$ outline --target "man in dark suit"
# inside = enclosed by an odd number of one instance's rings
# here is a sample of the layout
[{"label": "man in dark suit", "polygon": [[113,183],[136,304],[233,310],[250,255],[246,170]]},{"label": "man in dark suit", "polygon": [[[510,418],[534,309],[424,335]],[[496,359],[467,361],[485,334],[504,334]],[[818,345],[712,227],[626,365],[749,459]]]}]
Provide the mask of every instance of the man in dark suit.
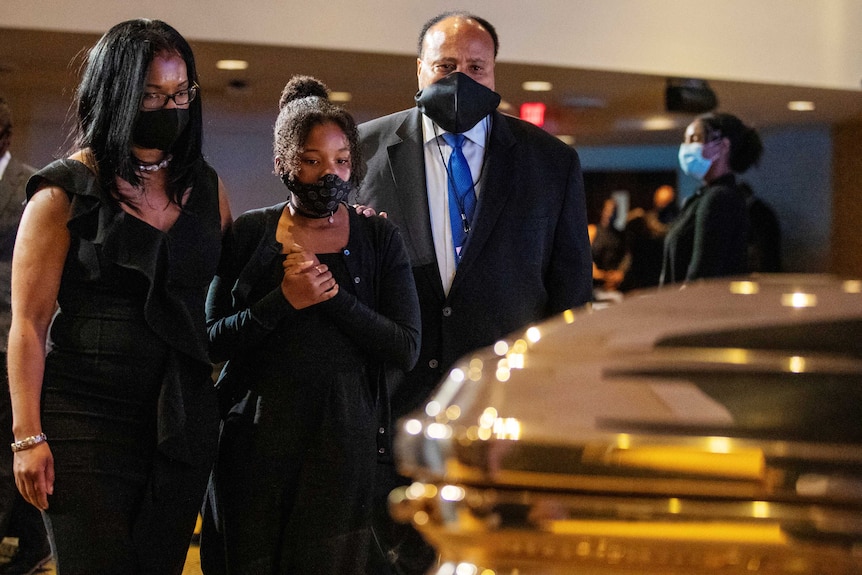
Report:
[{"label": "man in dark suit", "polygon": [[8,446],[14,439],[12,432],[11,407],[6,367],[6,344],[11,318],[11,262],[15,238],[25,199],[25,185],[35,169],[13,158],[9,150],[12,134],[12,117],[10,108],[4,99],[0,97],[0,378],[3,382],[0,398],[0,454],[0,541],[5,536],[18,537],[17,551],[10,562],[0,564],[0,575],[13,575],[35,573],[52,557],[40,512],[21,497],[16,487],[12,473],[12,453]]},{"label": "man in dark suit", "polygon": [[[407,243],[420,300],[422,319],[422,343],[419,361],[392,397],[393,417],[401,416],[422,404],[456,359],[530,324],[591,300],[591,259],[582,176],[577,152],[534,125],[495,111],[501,97],[495,92],[494,68],[498,45],[496,31],[486,20],[464,12],[445,13],[429,21],[420,33],[417,66],[418,86],[417,107],[365,123],[358,128],[369,171],[358,193],[358,203],[387,214],[399,227]],[[448,189],[460,187],[449,160],[454,146],[446,140],[452,132],[466,135],[462,150],[469,167],[467,186],[476,199],[475,209]],[[422,556],[418,550],[399,551],[397,542],[389,542],[384,551],[413,559]],[[391,477],[381,488],[385,493],[398,482]],[[459,215],[462,222],[450,224],[450,215]],[[401,572],[425,572],[401,565]]]}]

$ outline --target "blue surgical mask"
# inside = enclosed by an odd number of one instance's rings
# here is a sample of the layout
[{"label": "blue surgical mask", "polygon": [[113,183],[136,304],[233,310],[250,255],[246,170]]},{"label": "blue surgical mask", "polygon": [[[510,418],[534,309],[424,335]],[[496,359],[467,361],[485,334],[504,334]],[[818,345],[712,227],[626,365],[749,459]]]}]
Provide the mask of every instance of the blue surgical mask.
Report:
[{"label": "blue surgical mask", "polygon": [[697,179],[702,180],[711,167],[713,160],[705,158],[703,154],[704,145],[698,141],[691,143],[684,143],[680,145],[678,157],[680,166],[684,173]]}]

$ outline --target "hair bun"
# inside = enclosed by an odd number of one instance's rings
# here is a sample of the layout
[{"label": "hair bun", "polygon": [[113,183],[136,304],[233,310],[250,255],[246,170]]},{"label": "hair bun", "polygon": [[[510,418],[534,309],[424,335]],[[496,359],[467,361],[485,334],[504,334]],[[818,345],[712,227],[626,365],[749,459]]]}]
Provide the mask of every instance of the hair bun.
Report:
[{"label": "hair bun", "polygon": [[292,77],[285,86],[282,92],[279,102],[279,109],[281,109],[290,102],[303,98],[315,96],[323,99],[328,100],[328,88],[320,81],[310,76],[297,75]]}]

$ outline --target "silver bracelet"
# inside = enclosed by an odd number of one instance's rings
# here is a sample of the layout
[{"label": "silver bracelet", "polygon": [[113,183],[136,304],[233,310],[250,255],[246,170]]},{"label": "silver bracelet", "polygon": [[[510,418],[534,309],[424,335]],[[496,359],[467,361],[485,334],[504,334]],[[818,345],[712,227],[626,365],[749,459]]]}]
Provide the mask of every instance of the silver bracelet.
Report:
[{"label": "silver bracelet", "polygon": [[39,434],[27,437],[19,441],[14,442],[10,444],[12,452],[17,452],[29,449],[48,440],[44,432]]}]

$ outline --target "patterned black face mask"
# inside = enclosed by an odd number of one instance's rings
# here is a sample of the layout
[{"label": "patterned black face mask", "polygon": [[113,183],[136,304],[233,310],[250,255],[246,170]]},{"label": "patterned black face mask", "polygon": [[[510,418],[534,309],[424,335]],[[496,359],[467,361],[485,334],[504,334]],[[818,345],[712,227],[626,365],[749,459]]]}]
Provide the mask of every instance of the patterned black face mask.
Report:
[{"label": "patterned black face mask", "polygon": [[349,181],[345,181],[335,174],[327,174],[318,182],[307,184],[300,182],[288,174],[281,175],[282,180],[297,202],[291,200],[295,209],[302,215],[313,218],[321,218],[331,216],[337,209],[339,204],[347,200],[353,186]]}]

